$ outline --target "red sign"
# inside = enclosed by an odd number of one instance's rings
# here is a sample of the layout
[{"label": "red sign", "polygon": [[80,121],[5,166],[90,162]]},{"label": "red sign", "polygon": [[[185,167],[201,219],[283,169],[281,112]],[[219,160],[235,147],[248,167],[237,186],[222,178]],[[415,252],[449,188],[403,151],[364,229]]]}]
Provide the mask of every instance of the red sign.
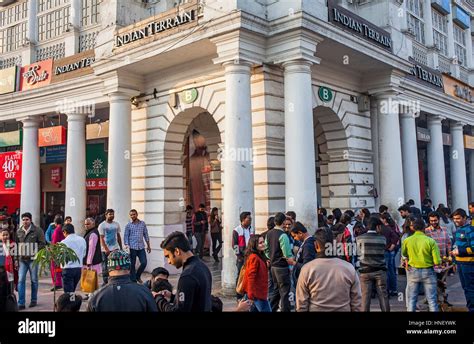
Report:
[{"label": "red sign", "polygon": [[101,198],[97,195],[89,195],[87,204],[91,214],[95,215],[99,213],[100,199]]},{"label": "red sign", "polygon": [[53,167],[55,168],[51,168],[50,173],[51,171],[51,182],[59,188],[61,188],[62,177],[63,175],[62,171],[62,167]]},{"label": "red sign", "polygon": [[0,194],[14,194],[21,193],[21,183],[22,161],[22,151],[12,152],[0,153]]},{"label": "red sign", "polygon": [[87,191],[88,190],[103,190],[107,189],[107,178],[99,178],[95,179],[87,179],[86,184]]},{"label": "red sign", "polygon": [[51,77],[53,64],[53,60],[51,58],[50,60],[42,61],[29,65],[25,66],[21,68],[20,77],[20,91],[34,89],[51,84]]},{"label": "red sign", "polygon": [[67,135],[66,132],[66,128],[59,126],[54,127],[42,128],[38,130],[38,147],[53,146],[66,144],[66,139]]}]

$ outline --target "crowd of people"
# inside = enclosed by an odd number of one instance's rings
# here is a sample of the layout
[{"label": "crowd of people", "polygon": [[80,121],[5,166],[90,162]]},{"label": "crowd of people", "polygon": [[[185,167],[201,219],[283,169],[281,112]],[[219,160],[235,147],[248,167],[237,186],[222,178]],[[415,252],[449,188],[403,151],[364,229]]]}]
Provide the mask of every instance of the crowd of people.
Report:
[{"label": "crowd of people", "polygon": [[[252,224],[252,213],[244,211],[240,215],[240,224],[232,231],[231,240],[236,263],[236,311],[272,312],[339,311],[371,311],[371,298],[378,297],[380,311],[390,312],[389,298],[404,295],[407,311],[419,310],[418,296],[424,294],[430,311],[438,311],[440,296],[439,286],[441,277],[457,270],[469,311],[474,311],[474,232],[473,223],[474,203],[469,204],[470,217],[463,208],[452,212],[441,203],[435,211],[430,200],[424,200],[422,208],[418,210],[413,200],[396,209],[404,223],[398,224],[384,205],[372,214],[366,207],[356,211],[333,209],[330,215],[324,207],[317,210],[319,227],[313,235],[297,218],[296,212],[277,213],[268,219],[266,231],[257,234]],[[26,309],[25,291],[27,273],[31,281],[31,297],[29,308],[36,307],[38,300],[38,268],[33,255],[14,256],[7,254],[18,244],[34,244],[38,248],[61,243],[73,250],[79,259],[58,267],[51,264],[52,291],[63,289],[64,293],[57,301],[56,309],[60,311],[78,311],[83,301],[88,301],[87,311],[159,311],[163,312],[200,311],[222,311],[222,301],[212,294],[212,274],[202,259],[205,253],[204,246],[209,234],[212,242],[210,252],[217,263],[222,246],[222,222],[217,207],[207,214],[205,205],[201,204],[195,213],[192,206],[186,206],[185,232],[172,232],[160,245],[167,263],[182,270],[174,294],[167,269],[160,267],[153,269],[151,280],[143,282],[141,277],[147,264],[147,254],[152,250],[146,223],[138,218],[138,212],[133,209],[129,211],[130,220],[122,231],[120,224],[114,221],[115,213],[113,209],[106,209],[102,223],[91,217],[84,219],[85,236],[78,235],[70,217],[57,214],[44,230],[33,223],[31,214],[25,213],[20,216],[21,224],[16,230],[7,223],[2,226],[1,238],[4,255],[0,265],[1,285],[9,285],[11,294],[15,289],[18,293],[18,310]],[[90,270],[103,279],[102,287],[81,297],[76,292],[83,270]],[[407,277],[406,291],[402,293],[397,283],[397,268],[399,264]],[[140,265],[136,269],[137,257]]]}]

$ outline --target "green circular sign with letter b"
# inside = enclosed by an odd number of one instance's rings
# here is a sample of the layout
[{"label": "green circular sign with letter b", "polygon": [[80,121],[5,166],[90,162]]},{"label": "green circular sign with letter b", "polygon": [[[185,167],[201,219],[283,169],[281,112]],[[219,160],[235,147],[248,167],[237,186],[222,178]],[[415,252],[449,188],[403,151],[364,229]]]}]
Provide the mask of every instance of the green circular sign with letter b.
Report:
[{"label": "green circular sign with letter b", "polygon": [[180,98],[182,102],[186,104],[190,104],[194,102],[197,98],[198,97],[198,93],[197,89],[194,88],[180,92]]},{"label": "green circular sign with letter b", "polygon": [[323,86],[322,85],[319,89],[318,94],[319,98],[324,102],[328,102],[332,100],[333,96],[333,93],[331,89]]}]

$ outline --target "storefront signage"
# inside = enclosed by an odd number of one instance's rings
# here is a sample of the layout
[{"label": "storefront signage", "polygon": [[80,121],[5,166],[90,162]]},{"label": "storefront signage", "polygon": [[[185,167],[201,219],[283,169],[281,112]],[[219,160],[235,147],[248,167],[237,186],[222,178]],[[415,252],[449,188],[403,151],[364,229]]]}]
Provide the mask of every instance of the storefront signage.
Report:
[{"label": "storefront signage", "polygon": [[39,128],[38,139],[38,147],[54,146],[58,145],[62,145],[66,144],[66,128],[59,126],[43,128]]},{"label": "storefront signage", "polygon": [[20,90],[24,91],[25,90],[33,89],[48,85],[51,83],[51,77],[53,61],[52,59],[43,61],[28,65],[21,68],[20,77]]},{"label": "storefront signage", "polygon": [[0,194],[16,194],[21,193],[21,184],[22,162],[22,153],[23,152],[19,151],[12,152],[0,153]]},{"label": "storefront signage", "polygon": [[449,95],[463,100],[467,102],[474,103],[474,89],[468,85],[448,75],[443,74],[443,78],[445,93]]},{"label": "storefront signage", "polygon": [[104,150],[104,144],[88,144],[86,147],[86,186],[88,190],[98,190],[107,188],[107,170],[108,158],[107,154]]},{"label": "storefront signage", "polygon": [[193,88],[191,89],[180,92],[179,96],[182,103],[189,104],[194,103],[198,96],[198,92],[197,89]]},{"label": "storefront signage", "polygon": [[474,150],[474,136],[466,135],[464,135],[464,145],[466,149],[469,149]]},{"label": "storefront signage", "polygon": [[20,136],[20,129],[16,131],[6,132],[0,133],[0,147],[18,146],[21,145]]},{"label": "storefront signage", "polygon": [[85,51],[85,52],[72,56],[54,61],[53,68],[53,83],[93,73],[93,70],[91,66],[95,61],[95,55],[94,51]]},{"label": "storefront signage", "polygon": [[452,144],[452,138],[451,134],[446,133],[442,133],[443,145],[451,146]]},{"label": "storefront signage", "polygon": [[174,28],[196,21],[197,17],[197,12],[196,8],[177,14],[177,10],[172,10],[172,16],[167,17],[149,22],[147,21],[144,25],[140,23],[133,26],[134,29],[130,31],[122,33],[119,30],[119,34],[115,38],[115,43],[116,47],[121,47],[128,44],[139,41]]},{"label": "storefront signage", "polygon": [[451,0],[431,0],[431,5],[438,11],[444,15],[446,15],[450,13],[450,4]]},{"label": "storefront signage", "polygon": [[55,167],[51,168],[50,173],[51,173],[50,177],[51,181],[52,184],[58,186],[56,187],[61,188],[61,183],[63,179],[63,173],[62,168],[60,165],[59,167]]},{"label": "storefront signage", "polygon": [[443,77],[441,73],[426,66],[420,64],[410,57],[409,60],[414,64],[410,71],[410,75],[406,76],[410,79],[424,84],[434,89],[444,92],[444,88]]},{"label": "storefront signage", "polygon": [[329,102],[331,101],[333,97],[333,93],[331,89],[323,86],[322,85],[319,89],[318,94],[319,98],[324,102]]},{"label": "storefront signage", "polygon": [[41,147],[40,150],[40,163],[44,164],[44,163],[48,164],[65,162],[66,161],[67,153],[67,145],[59,145],[57,146]]},{"label": "storefront signage", "polygon": [[86,127],[86,140],[91,140],[103,138],[108,138],[109,136],[109,121],[104,122],[89,124]]},{"label": "storefront signage", "polygon": [[431,138],[429,129],[424,128],[420,127],[417,127],[417,140],[419,141],[426,142],[430,142]]},{"label": "storefront signage", "polygon": [[468,13],[458,6],[454,4],[453,9],[453,22],[460,26],[464,29],[466,29],[470,27],[470,17]]},{"label": "storefront signage", "polygon": [[0,71],[0,94],[4,94],[11,93],[17,91],[18,79],[18,69],[15,65],[15,67],[8,68],[1,70]]},{"label": "storefront signage", "polygon": [[353,33],[369,41],[378,45],[387,50],[392,51],[392,41],[390,33],[382,29],[360,17],[349,11],[337,5],[335,0],[328,0],[328,7],[329,21],[340,27]]}]

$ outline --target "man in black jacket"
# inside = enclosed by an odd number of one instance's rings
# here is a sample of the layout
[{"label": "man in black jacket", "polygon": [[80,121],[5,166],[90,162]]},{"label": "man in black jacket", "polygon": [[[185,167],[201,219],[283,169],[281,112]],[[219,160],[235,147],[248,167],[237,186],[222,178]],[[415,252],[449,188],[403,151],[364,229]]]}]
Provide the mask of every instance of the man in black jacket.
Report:
[{"label": "man in black jacket", "polygon": [[207,266],[197,257],[192,254],[189,243],[186,237],[182,232],[173,232],[161,243],[161,247],[164,251],[164,256],[168,259],[168,263],[178,268],[183,268],[177,287],[177,292],[174,305],[170,303],[171,293],[166,289],[154,297],[159,311],[166,312],[211,312],[211,300],[212,278],[211,274]]},{"label": "man in black jacket", "polygon": [[309,234],[307,230],[302,223],[296,222],[291,230],[291,234],[294,239],[302,243],[296,255],[295,259],[296,263],[293,268],[293,272],[294,284],[296,285],[302,266],[316,258],[316,252],[314,242],[315,241],[314,237]]},{"label": "man in black jacket", "polygon": [[127,252],[120,250],[115,250],[110,253],[108,257],[107,265],[109,272],[109,276],[108,283],[94,294],[89,302],[87,310],[90,312],[157,312],[157,308],[150,290],[144,286],[135,282],[130,279],[130,259]]}]

